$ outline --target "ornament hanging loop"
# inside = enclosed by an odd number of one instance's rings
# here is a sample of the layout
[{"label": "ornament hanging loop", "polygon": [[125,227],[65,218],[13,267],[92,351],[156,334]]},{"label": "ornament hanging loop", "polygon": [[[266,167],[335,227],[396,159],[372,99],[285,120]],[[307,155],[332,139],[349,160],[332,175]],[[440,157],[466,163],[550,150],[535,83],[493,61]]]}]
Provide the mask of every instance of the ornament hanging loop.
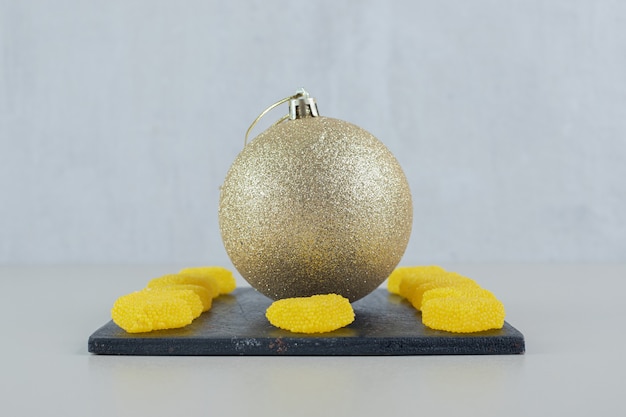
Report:
[{"label": "ornament hanging loop", "polygon": [[249,134],[258,122],[269,112],[275,108],[289,101],[289,114],[282,117],[271,126],[272,127],[281,123],[288,119],[292,120],[307,117],[315,117],[319,116],[316,102],[304,88],[299,88],[294,95],[281,99],[264,110],[252,123],[246,132],[244,140],[244,147],[247,146]]}]

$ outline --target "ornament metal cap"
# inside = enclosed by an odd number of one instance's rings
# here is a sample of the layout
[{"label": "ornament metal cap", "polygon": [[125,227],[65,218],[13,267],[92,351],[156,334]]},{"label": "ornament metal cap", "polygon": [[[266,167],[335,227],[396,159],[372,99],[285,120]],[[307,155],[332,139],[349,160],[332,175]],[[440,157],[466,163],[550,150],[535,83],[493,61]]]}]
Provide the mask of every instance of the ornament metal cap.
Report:
[{"label": "ornament metal cap", "polygon": [[291,120],[303,118],[308,117],[318,117],[319,115],[317,107],[316,100],[310,96],[308,92],[303,88],[299,88],[296,93],[296,98],[290,100],[289,107],[289,119]]}]

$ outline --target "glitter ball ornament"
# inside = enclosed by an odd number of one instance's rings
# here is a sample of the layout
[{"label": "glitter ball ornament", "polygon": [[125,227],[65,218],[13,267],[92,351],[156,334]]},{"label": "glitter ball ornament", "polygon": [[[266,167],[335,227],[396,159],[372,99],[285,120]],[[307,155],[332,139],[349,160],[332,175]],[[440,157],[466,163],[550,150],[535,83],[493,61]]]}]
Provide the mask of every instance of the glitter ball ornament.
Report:
[{"label": "glitter ball ornament", "polygon": [[258,291],[273,299],[311,296],[317,294],[337,293],[355,302],[378,287],[398,264],[407,246],[412,226],[412,200],[406,177],[396,159],[380,141],[362,128],[341,120],[319,116],[315,102],[303,89],[291,99],[289,120],[273,125],[245,146],[232,165],[221,188],[219,211],[219,223],[225,248],[236,269]]}]

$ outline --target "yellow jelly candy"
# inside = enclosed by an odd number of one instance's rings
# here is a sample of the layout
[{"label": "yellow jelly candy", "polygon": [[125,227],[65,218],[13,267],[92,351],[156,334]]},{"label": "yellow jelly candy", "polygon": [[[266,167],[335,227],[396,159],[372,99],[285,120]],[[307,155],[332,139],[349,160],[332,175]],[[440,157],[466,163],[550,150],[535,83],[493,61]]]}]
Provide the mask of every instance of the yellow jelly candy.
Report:
[{"label": "yellow jelly candy", "polygon": [[502,328],[504,323],[505,312],[503,304],[495,298],[471,297],[445,297],[432,299],[422,305],[422,321],[425,326],[433,329],[459,333],[467,333]]},{"label": "yellow jelly candy", "polygon": [[130,333],[148,332],[153,330],[177,328],[187,326],[202,312],[203,306],[199,296],[193,290],[154,290],[144,289],[144,290],[131,293],[118,298],[114,303],[111,313],[113,321],[124,330]]},{"label": "yellow jelly candy", "polygon": [[410,267],[406,269],[399,283],[398,290],[399,295],[409,299],[416,287],[422,284],[436,279],[449,273],[439,266],[417,266],[415,267]]},{"label": "yellow jelly candy", "polygon": [[208,311],[212,306],[212,294],[204,287],[199,285],[187,284],[173,284],[171,285],[155,286],[151,287],[147,287],[144,291],[151,290],[159,290],[163,291],[174,290],[190,290],[197,294],[200,299],[202,303],[203,307],[202,312]]},{"label": "yellow jelly candy", "polygon": [[236,287],[236,282],[232,272],[225,268],[217,266],[206,266],[202,267],[195,267],[185,268],[179,271],[179,274],[201,277],[213,279],[217,284],[219,294],[226,294],[232,292]]},{"label": "yellow jelly candy", "polygon": [[173,285],[198,285],[206,288],[213,298],[217,297],[219,294],[218,284],[212,279],[207,277],[177,274],[169,274],[150,280],[147,285],[147,288],[160,287],[167,287]]},{"label": "yellow jelly candy", "polygon": [[396,267],[392,272],[387,279],[387,288],[390,293],[397,294],[399,295],[400,288],[400,283],[407,274],[411,267]]},{"label": "yellow jelly candy", "polygon": [[446,287],[463,287],[480,288],[478,284],[473,280],[457,273],[449,272],[437,278],[419,285],[414,288],[411,294],[406,297],[416,309],[421,310],[423,294],[427,291],[437,288]]},{"label": "yellow jelly candy", "polygon": [[491,292],[483,288],[471,286],[454,286],[452,287],[440,287],[428,290],[423,293],[421,304],[422,305],[432,299],[439,298],[473,298],[477,297],[482,298],[491,298],[496,299],[495,295]]},{"label": "yellow jelly candy", "polygon": [[279,328],[299,333],[318,333],[329,332],[346,326],[354,321],[354,312],[348,299],[336,294],[325,294],[305,297],[286,298],[273,302],[266,311],[266,316],[270,323]]}]

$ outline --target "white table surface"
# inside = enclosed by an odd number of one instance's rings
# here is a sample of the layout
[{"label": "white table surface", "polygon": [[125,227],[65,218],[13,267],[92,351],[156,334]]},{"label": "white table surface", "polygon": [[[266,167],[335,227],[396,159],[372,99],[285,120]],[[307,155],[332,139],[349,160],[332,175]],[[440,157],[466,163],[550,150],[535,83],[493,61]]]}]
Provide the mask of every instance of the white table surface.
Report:
[{"label": "white table surface", "polygon": [[314,357],[154,357],[98,356],[87,353],[87,337],[108,320],[111,305],[118,296],[143,287],[149,278],[176,271],[179,266],[104,266],[0,267],[0,311],[3,329],[0,347],[0,414],[4,416],[189,416],[200,415],[223,416],[353,415],[480,416],[626,416],[626,340],[625,265],[561,265],[479,264],[475,265],[443,265],[449,269],[468,275],[493,292],[505,303],[508,321],[525,335],[527,352],[523,355],[485,356]]}]

